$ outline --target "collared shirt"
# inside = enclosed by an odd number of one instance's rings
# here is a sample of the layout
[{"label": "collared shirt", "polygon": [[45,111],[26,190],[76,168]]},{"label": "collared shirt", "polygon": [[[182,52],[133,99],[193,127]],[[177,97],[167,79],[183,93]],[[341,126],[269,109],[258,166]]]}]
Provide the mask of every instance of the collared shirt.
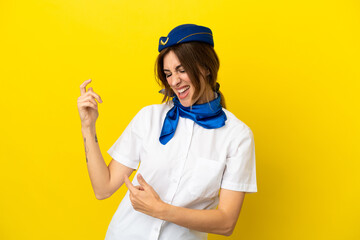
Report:
[{"label": "collared shirt", "polygon": [[[194,209],[215,209],[219,200],[219,188],[250,193],[257,192],[255,154],[254,139],[251,129],[227,110],[223,109],[227,117],[226,125],[217,129],[206,129],[198,125],[189,119],[180,117],[174,137],[165,146],[159,142],[159,138],[165,116],[174,104],[163,104],[146,106],[136,115],[118,139],[108,151],[109,155],[115,160],[135,170],[139,166],[137,173],[141,173],[144,178],[154,189],[163,201],[171,205]],[[120,204],[111,221],[106,234],[106,240],[134,239],[141,240],[170,239],[174,240],[207,239],[207,233],[199,232],[165,221],[155,218],[134,210],[131,204],[128,191]],[[133,180],[133,185],[139,185],[135,176]]]}]

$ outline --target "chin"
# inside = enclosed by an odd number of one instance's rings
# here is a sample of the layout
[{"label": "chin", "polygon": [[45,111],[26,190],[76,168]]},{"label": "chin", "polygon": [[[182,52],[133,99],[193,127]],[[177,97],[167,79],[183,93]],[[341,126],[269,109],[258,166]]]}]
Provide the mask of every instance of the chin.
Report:
[{"label": "chin", "polygon": [[184,107],[190,107],[192,105],[190,103],[186,103],[180,102]]},{"label": "chin", "polygon": [[181,100],[178,98],[180,102],[182,105],[182,106],[186,107],[190,107],[192,105],[192,101],[191,100],[187,98],[183,100]]},{"label": "chin", "polygon": [[182,100],[178,97],[180,96],[177,96],[179,100],[182,105],[182,106],[187,107],[189,107],[193,105],[193,103],[191,99],[192,95],[193,94],[189,94],[185,99]]}]

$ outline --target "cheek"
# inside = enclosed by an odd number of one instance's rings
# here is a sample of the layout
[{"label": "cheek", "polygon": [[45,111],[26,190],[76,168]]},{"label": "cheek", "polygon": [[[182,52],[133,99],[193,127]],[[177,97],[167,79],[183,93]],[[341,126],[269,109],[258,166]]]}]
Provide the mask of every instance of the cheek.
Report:
[{"label": "cheek", "polygon": [[171,83],[170,78],[166,78],[166,83],[167,83],[169,87],[171,87]]},{"label": "cheek", "polygon": [[187,84],[192,85],[192,83],[188,75],[186,74],[185,73],[184,80],[185,80]]}]

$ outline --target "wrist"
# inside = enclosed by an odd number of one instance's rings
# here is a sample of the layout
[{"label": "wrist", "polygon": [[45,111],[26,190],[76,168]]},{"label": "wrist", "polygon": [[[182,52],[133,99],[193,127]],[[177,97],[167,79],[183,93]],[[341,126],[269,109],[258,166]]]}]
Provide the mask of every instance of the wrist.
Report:
[{"label": "wrist", "polygon": [[81,129],[83,135],[88,134],[95,134],[96,132],[96,130],[95,125],[91,125],[93,126],[82,126]]},{"label": "wrist", "polygon": [[164,203],[166,202],[161,201],[160,206],[158,208],[157,218],[158,218],[162,220],[167,220],[165,219],[169,216],[169,212],[170,212],[172,206],[170,204]]}]

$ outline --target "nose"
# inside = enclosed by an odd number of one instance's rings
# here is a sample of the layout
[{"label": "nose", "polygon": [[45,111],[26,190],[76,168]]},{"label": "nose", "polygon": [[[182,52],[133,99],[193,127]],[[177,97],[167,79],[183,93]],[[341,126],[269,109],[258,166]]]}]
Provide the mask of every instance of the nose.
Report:
[{"label": "nose", "polygon": [[176,87],[180,85],[181,81],[181,79],[178,73],[173,73],[170,80],[169,85],[172,87]]}]

